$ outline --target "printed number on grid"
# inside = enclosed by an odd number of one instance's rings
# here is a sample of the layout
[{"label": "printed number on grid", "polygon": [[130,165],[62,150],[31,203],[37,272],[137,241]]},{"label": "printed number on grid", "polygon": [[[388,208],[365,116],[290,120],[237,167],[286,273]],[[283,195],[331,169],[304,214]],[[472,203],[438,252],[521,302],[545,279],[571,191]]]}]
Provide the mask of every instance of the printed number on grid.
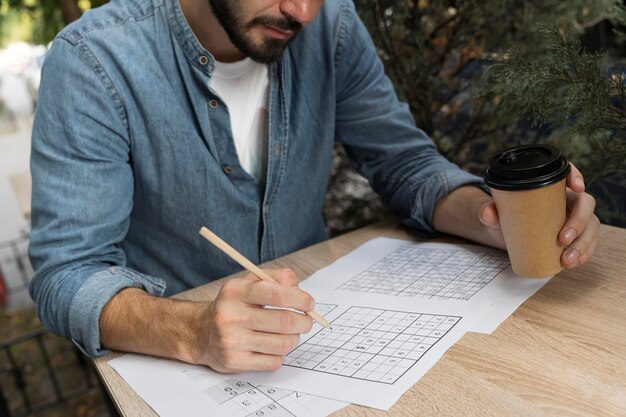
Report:
[{"label": "printed number on grid", "polygon": [[[321,328],[286,356],[283,364],[287,366],[388,384],[392,384],[417,363],[424,354],[462,319],[458,316],[436,315],[353,306],[331,322],[331,330]],[[323,304],[318,304],[316,308],[322,308]]]},{"label": "printed number on grid", "polygon": [[205,391],[214,401],[222,406],[223,415],[238,417],[254,416],[259,417],[289,417],[296,416],[308,410],[314,410],[317,400],[313,397],[293,391],[261,385],[256,386],[248,382],[233,379],[209,388]]}]

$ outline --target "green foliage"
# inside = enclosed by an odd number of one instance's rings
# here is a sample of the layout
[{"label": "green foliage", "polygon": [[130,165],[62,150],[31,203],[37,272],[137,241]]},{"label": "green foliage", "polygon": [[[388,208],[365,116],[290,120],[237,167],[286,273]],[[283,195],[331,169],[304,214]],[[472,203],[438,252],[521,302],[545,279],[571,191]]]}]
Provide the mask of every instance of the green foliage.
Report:
[{"label": "green foliage", "polygon": [[[538,23],[542,21],[554,22],[565,32],[581,32],[586,26],[603,19],[619,6],[618,0],[574,1],[547,0],[543,1],[498,0],[442,1],[357,0],[356,5],[381,52],[381,56],[401,98],[408,102],[418,125],[432,136],[446,156],[458,163],[463,161],[467,155],[467,147],[475,140],[481,141],[507,127],[492,116],[497,104],[482,100],[476,101],[476,95],[485,84],[481,75],[480,66],[492,59],[498,59],[514,45],[528,60],[551,53],[548,47],[542,43]],[[467,123],[459,123],[458,117],[468,118]],[[450,132],[451,121],[455,131]]]},{"label": "green foliage", "polygon": [[[6,10],[7,12],[0,15],[0,22],[4,27],[10,18],[18,18],[24,16],[32,22],[32,37],[28,40],[35,44],[46,44],[52,40],[58,31],[62,29],[64,25],[56,0],[0,0],[0,10]],[[5,39],[11,34],[0,32],[1,40]]]},{"label": "green foliage", "polygon": [[[626,192],[626,102],[625,66],[616,64],[607,54],[590,53],[583,50],[577,37],[568,38],[555,27],[545,26],[540,31],[547,53],[542,57],[531,60],[516,52],[488,69],[485,78],[490,82],[484,93],[501,101],[495,115],[502,120],[514,121],[526,118],[537,129],[545,128],[549,131],[543,141],[550,141],[560,147],[568,158],[573,161],[584,174],[588,185],[598,200],[598,213],[605,222],[626,226],[625,198]],[[619,18],[626,16],[622,8]]]},{"label": "green foliage", "polygon": [[549,123],[559,126],[574,125],[579,133],[593,136],[605,130],[612,131],[623,131],[626,127],[626,114],[624,110],[626,96],[623,70],[606,68],[605,56],[582,51],[578,38],[568,41],[554,26],[541,29],[548,54],[540,59],[528,60],[517,52],[489,68],[486,74],[489,81],[487,90],[501,99],[500,112],[521,117],[527,116],[537,123]]},{"label": "green foliage", "polygon": [[107,2],[109,0],[0,0],[0,43],[10,35],[4,32],[7,25],[11,18],[20,17],[25,17],[31,22],[33,27],[30,42],[36,44],[46,44],[53,40],[55,36],[66,24],[61,13],[60,4],[62,3],[78,8],[79,12],[92,8],[97,7]]},{"label": "green foliage", "polygon": [[[466,169],[479,174],[492,154],[508,145],[541,141],[557,144],[585,175],[590,191],[598,200],[598,213],[604,222],[626,226],[626,147],[624,67],[616,67],[626,52],[626,37],[623,32],[612,36],[612,55],[585,52],[580,45],[579,36],[599,23],[609,21],[617,28],[626,28],[626,13],[622,0],[446,0],[354,0],[358,11],[377,45],[381,57],[401,99],[407,101],[418,125],[430,135],[444,155]],[[325,213],[334,234],[382,217],[385,210],[371,191],[363,191],[362,183],[357,182],[342,153],[338,152]],[[0,0],[0,43],[7,35],[8,24],[18,16],[28,16],[33,23],[32,43],[48,43],[65,24],[58,5],[79,1],[81,11],[99,6],[108,0]]]},{"label": "green foliage", "polygon": [[[490,156],[509,145],[534,142],[551,142],[561,147],[568,158],[581,168],[589,187],[598,200],[598,212],[603,221],[626,226],[626,184],[624,168],[626,141],[624,134],[624,70],[609,66],[621,58],[583,52],[578,39],[586,30],[608,20],[617,27],[626,25],[626,14],[621,0],[550,0],[538,1],[504,0],[434,1],[420,0],[354,0],[357,8],[379,49],[380,55],[400,97],[407,101],[418,125],[430,135],[444,155],[466,169],[480,175]],[[623,52],[622,37],[615,35],[612,40]],[[489,69],[487,76],[482,75],[485,68]]]}]

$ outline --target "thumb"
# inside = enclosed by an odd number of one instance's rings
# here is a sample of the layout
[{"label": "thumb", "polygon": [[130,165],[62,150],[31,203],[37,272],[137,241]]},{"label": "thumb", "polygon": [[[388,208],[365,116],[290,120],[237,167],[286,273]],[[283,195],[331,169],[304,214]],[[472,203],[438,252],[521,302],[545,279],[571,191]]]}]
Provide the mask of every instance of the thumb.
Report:
[{"label": "thumb", "polygon": [[499,219],[496,207],[494,202],[489,202],[480,207],[479,212],[479,219],[481,223],[488,227],[495,228],[499,229],[500,227]]}]

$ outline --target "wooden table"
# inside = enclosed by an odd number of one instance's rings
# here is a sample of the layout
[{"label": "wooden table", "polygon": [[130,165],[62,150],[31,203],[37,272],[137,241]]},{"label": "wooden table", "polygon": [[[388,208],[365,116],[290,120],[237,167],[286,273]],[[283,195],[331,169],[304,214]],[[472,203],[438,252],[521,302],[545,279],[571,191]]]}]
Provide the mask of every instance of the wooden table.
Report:
[{"label": "wooden table", "polygon": [[[411,388],[387,413],[364,407],[352,405],[333,414],[337,416],[601,416],[626,416],[626,229],[601,226],[600,243],[593,259],[583,267],[561,272],[525,303],[491,335],[468,333],[461,338],[426,375]],[[420,240],[390,219],[302,250],[263,265],[268,268],[289,267],[302,279],[337,259],[371,238],[382,236],[415,240]],[[156,416],[154,412],[116,373],[107,363],[110,356],[95,361],[98,372],[123,416]],[[181,294],[178,298],[193,299],[213,299],[222,284],[218,281]],[[445,238],[436,241],[460,242],[454,239]]]}]

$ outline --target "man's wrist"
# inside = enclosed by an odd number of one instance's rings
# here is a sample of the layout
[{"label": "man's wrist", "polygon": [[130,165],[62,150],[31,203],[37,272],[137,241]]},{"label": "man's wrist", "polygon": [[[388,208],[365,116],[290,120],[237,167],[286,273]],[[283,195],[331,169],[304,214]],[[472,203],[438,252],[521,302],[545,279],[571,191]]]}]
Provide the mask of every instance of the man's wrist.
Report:
[{"label": "man's wrist", "polygon": [[213,303],[205,303],[181,301],[171,300],[176,304],[176,308],[181,309],[178,315],[181,318],[180,325],[175,331],[176,335],[175,356],[179,360],[190,363],[207,365],[207,351],[209,344],[210,323],[208,319],[210,315],[209,312]]},{"label": "man's wrist", "polygon": [[208,324],[204,321],[211,304],[160,298],[153,296],[138,288],[125,288],[109,301],[103,310],[99,322],[102,345],[108,348],[123,351],[140,353],[176,359],[192,363],[201,363],[202,359],[203,346],[208,345]]},{"label": "man's wrist", "polygon": [[480,209],[494,200],[483,190],[479,187],[471,185],[467,185],[458,188],[453,191],[439,200],[436,205],[433,217],[433,228],[440,232],[458,236],[484,244],[493,245],[489,235],[486,231],[486,226],[480,222]]}]

